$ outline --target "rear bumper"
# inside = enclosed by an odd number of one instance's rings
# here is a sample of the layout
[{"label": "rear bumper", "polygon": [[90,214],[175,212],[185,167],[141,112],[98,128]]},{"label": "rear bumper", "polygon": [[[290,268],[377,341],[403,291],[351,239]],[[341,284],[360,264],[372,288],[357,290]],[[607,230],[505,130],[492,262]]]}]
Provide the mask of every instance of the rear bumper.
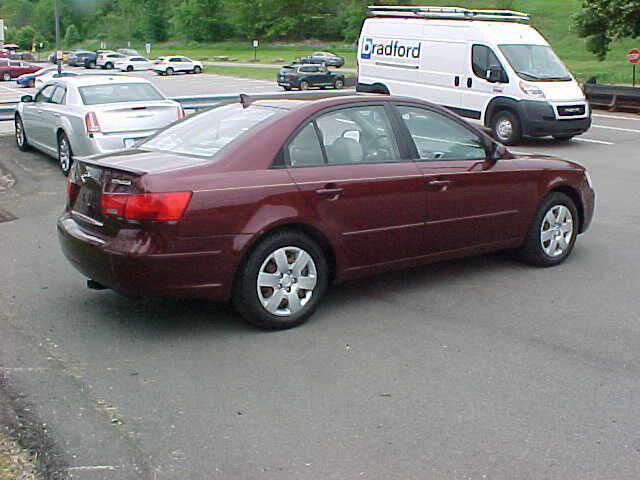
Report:
[{"label": "rear bumper", "polygon": [[[63,253],[73,266],[86,277],[125,295],[138,297],[153,296],[167,296],[187,298],[203,298],[215,300],[225,300],[229,298],[236,268],[242,257],[241,252],[234,249],[241,245],[246,245],[244,235],[219,236],[193,239],[180,237],[170,242],[162,235],[138,230],[134,233],[122,230],[116,237],[102,237],[84,228],[68,211],[58,219],[57,227],[59,240]],[[167,247],[167,243],[171,244],[171,251]]]},{"label": "rear bumper", "polygon": [[83,135],[75,142],[71,141],[75,156],[82,157],[119,151],[131,148],[138,141],[148,137],[156,132],[156,130],[146,130],[138,132],[129,132],[110,134],[97,133],[90,136]]}]

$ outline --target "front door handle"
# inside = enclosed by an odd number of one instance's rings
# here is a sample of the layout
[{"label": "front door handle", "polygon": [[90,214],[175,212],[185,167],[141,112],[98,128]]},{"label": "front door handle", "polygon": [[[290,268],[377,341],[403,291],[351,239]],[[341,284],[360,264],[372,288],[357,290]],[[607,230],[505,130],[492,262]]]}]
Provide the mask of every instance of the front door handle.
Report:
[{"label": "front door handle", "polygon": [[444,187],[448,186],[451,182],[450,180],[433,180],[428,182],[429,187],[436,189],[444,188]]},{"label": "front door handle", "polygon": [[342,188],[336,187],[332,187],[334,188],[324,188],[316,190],[315,193],[319,195],[336,196],[342,194],[344,190]]}]

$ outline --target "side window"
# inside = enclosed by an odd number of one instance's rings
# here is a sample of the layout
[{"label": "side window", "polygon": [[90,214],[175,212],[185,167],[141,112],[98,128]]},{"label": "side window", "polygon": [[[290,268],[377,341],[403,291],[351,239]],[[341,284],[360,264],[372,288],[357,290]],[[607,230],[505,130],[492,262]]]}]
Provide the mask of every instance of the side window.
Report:
[{"label": "side window", "polygon": [[474,159],[484,159],[486,155],[484,143],[481,137],[469,129],[442,114],[426,109],[415,107],[399,106],[398,109],[402,119],[408,130],[415,144],[420,160]]},{"label": "side window", "polygon": [[52,94],[53,94],[55,87],[54,85],[47,85],[36,94],[35,98],[35,102],[44,103],[48,103],[50,100]]},{"label": "side window", "polygon": [[395,140],[395,136],[383,105],[345,108],[322,115],[316,119],[329,165],[367,163],[381,163],[401,161]]},{"label": "side window", "polygon": [[500,61],[495,54],[489,47],[482,45],[473,45],[472,50],[472,68],[475,75],[480,78],[486,79],[487,75],[487,70],[494,65],[500,67],[503,73],[503,77],[506,78],[506,73],[503,68]]},{"label": "side window", "polygon": [[324,158],[318,137],[315,127],[314,121],[306,125],[295,137],[289,144],[287,148],[289,161],[292,167],[297,167],[318,166],[324,164]]},{"label": "side window", "polygon": [[173,57],[168,60],[171,62],[179,62],[181,61],[179,57]]},{"label": "side window", "polygon": [[65,104],[66,96],[66,90],[62,87],[58,86],[53,93],[51,97],[50,102],[53,103],[63,105]]}]

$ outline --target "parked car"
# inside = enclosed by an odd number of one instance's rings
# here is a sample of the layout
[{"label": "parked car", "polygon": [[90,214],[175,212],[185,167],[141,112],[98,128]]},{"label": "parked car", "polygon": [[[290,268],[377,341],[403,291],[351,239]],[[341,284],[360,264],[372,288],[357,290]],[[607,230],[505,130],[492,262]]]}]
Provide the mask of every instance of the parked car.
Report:
[{"label": "parked car", "polygon": [[[52,51],[48,56],[48,62],[51,63],[55,64],[56,62],[56,51]],[[62,51],[62,59],[63,63],[67,61],[69,56],[71,52],[67,50],[63,50],[65,51]]]},{"label": "parked car", "polygon": [[340,89],[344,87],[345,79],[344,75],[339,74],[329,71],[324,65],[299,65],[296,64],[283,66],[277,75],[277,84],[287,90],[294,88],[302,90],[306,90],[313,87],[323,88],[330,87]]},{"label": "parked car", "polygon": [[104,52],[106,53],[101,53],[97,55],[96,60],[96,66],[100,68],[109,70],[114,68],[116,61],[126,58],[125,54],[114,52]]},{"label": "parked car", "polygon": [[187,57],[181,56],[166,56],[162,57],[158,57],[154,63],[153,70],[160,75],[172,75],[179,72],[194,73],[201,73],[203,68],[202,62],[192,60]]},{"label": "parked car", "polygon": [[119,53],[121,53],[126,56],[139,56],[139,55],[138,51],[133,49],[127,48],[123,48],[116,51]]},{"label": "parked car", "polygon": [[119,70],[131,72],[131,71],[144,70],[150,70],[154,68],[155,62],[144,57],[138,56],[131,56],[123,59],[119,59],[114,63],[114,68]]},{"label": "parked car", "polygon": [[31,88],[36,86],[36,78],[51,73],[55,73],[57,70],[57,66],[49,66],[51,67],[42,68],[36,72],[27,74],[23,74],[16,79],[17,84],[22,87],[27,87]]},{"label": "parked car", "polygon": [[5,60],[3,59],[0,63],[0,78],[4,81],[9,81],[18,77],[24,74],[34,73],[41,69],[40,66],[27,63],[27,62],[15,60]]},{"label": "parked car", "polygon": [[57,66],[54,69],[46,72],[41,75],[36,76],[34,80],[34,87],[38,88],[53,79],[68,77],[73,77],[81,75],[78,72],[70,70],[62,70],[59,74],[57,71]]},{"label": "parked car", "polygon": [[141,78],[101,75],[80,75],[72,77],[54,79],[44,85],[34,96],[25,95],[18,105],[15,120],[17,146],[23,150],[32,146],[58,159],[63,173],[68,174],[74,158],[126,149],[170,123],[185,116],[181,105],[164,97],[150,81]]},{"label": "parked car", "polygon": [[502,249],[515,249],[523,259],[536,266],[560,265],[570,254],[578,235],[588,228],[594,211],[594,195],[588,174],[581,165],[547,156],[516,155],[451,112],[424,101],[400,97],[373,95],[328,98],[312,102],[298,99],[255,100],[242,95],[240,103],[230,103],[191,116],[157,133],[128,152],[78,160],[70,176],[66,209],[57,223],[63,253],[95,288],[109,288],[128,295],[195,297],[223,300],[231,298],[239,312],[251,323],[268,328],[288,328],[306,321],[320,303],[328,285],[397,268]]},{"label": "parked car", "polygon": [[93,57],[95,60],[95,53],[93,52],[81,50],[77,50],[71,52],[68,57],[67,61],[67,65],[80,67],[81,66],[85,66],[85,62],[86,58]]},{"label": "parked car", "polygon": [[327,52],[315,52],[310,55],[305,57],[300,58],[300,63],[315,64],[324,64],[328,66],[339,68],[344,65],[344,58],[340,56]]},{"label": "parked car", "polygon": [[579,85],[542,35],[528,24],[529,18],[526,14],[511,11],[471,10],[450,7],[388,6],[371,6],[362,28],[358,45],[358,91],[372,93],[388,93],[428,99],[449,108],[472,121],[491,129],[496,140],[509,145],[517,144],[523,136],[537,137],[550,135],[559,140],[567,140],[588,130],[591,125],[591,110]]},{"label": "parked car", "polygon": [[89,52],[84,55],[83,56],[83,62],[82,66],[86,69],[92,69],[96,68],[96,64],[98,53],[99,52]]}]

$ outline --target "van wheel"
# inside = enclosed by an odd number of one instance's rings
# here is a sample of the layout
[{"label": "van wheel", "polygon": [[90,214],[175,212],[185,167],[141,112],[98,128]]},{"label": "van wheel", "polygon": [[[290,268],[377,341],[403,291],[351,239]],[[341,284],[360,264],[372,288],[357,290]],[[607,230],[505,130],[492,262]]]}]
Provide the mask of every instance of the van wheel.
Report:
[{"label": "van wheel", "polygon": [[282,231],[263,239],[249,255],[244,265],[240,266],[234,289],[233,300],[235,307],[245,320],[252,324],[265,329],[285,329],[297,326],[305,322],[314,312],[321,300],[327,288],[329,271],[325,257],[320,247],[310,238],[300,232],[292,231]]},{"label": "van wheel", "polygon": [[504,110],[499,112],[494,116],[492,124],[492,132],[495,139],[506,145],[515,145],[521,140],[521,128],[520,121],[516,114],[506,110]]},{"label": "van wheel", "polygon": [[570,255],[576,240],[580,218],[575,204],[571,198],[561,192],[552,192],[544,198],[539,207],[523,244],[517,252],[519,257],[525,262],[534,266],[543,267],[548,267],[560,264]]}]

